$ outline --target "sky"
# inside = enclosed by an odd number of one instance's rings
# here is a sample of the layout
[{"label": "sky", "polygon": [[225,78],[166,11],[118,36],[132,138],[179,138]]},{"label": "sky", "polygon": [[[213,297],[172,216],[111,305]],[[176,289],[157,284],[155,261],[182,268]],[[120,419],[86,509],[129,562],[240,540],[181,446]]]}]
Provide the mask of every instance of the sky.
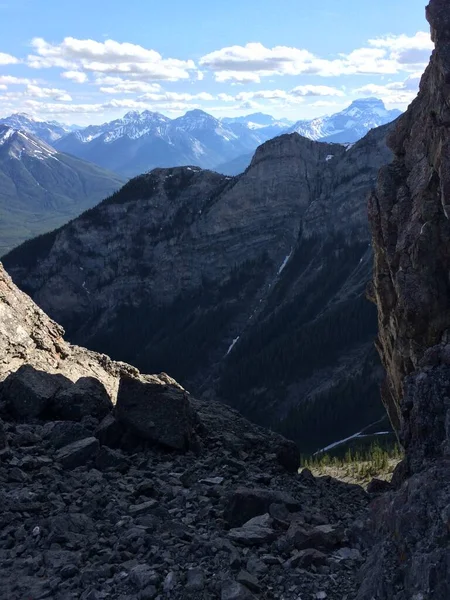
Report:
[{"label": "sky", "polygon": [[120,117],[130,110],[153,110],[173,118],[198,107],[219,118],[261,112],[295,121],[338,112],[359,97],[379,97],[390,108],[405,109],[417,93],[419,81],[433,48],[425,15],[425,0],[319,0],[165,0],[0,0],[0,21],[3,27],[0,42],[0,118],[15,112],[25,112],[37,118],[81,125],[98,124]]}]

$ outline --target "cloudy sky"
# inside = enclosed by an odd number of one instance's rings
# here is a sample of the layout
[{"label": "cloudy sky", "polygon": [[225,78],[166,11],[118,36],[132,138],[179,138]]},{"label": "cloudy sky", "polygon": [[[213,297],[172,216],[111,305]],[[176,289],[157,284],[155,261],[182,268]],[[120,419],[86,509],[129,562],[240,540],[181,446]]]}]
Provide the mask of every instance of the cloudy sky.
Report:
[{"label": "cloudy sky", "polygon": [[41,118],[79,124],[100,123],[121,116],[129,110],[155,110],[174,117],[194,108],[200,108],[218,117],[239,115],[259,111],[296,120],[339,111],[356,98],[371,96],[382,98],[388,107],[404,109],[416,94],[419,80],[433,48],[424,14],[425,0],[322,0],[315,2],[306,0],[116,0],[0,0],[0,20],[2,24],[0,43],[0,117],[21,111]]}]

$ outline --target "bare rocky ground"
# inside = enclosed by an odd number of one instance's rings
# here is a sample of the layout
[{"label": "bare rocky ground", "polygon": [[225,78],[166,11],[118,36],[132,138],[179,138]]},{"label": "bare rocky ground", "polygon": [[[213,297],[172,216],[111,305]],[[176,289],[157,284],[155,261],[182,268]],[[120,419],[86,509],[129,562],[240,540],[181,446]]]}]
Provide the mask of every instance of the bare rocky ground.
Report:
[{"label": "bare rocky ground", "polygon": [[[126,452],[100,447],[93,430],[95,424],[90,419],[77,426],[68,422],[33,424],[4,423],[8,446],[2,453],[0,472],[2,506],[0,543],[1,591],[3,597],[12,599],[139,598],[248,598],[253,597],[294,599],[327,598],[340,600],[353,598],[355,589],[354,573],[362,555],[357,533],[367,505],[367,497],[361,488],[329,479],[286,474],[268,454],[255,452],[244,442],[241,447],[228,447],[219,441],[210,440],[200,457],[192,453],[180,455],[150,448]],[[66,436],[83,438],[68,447],[58,448]]]},{"label": "bare rocky ground", "polygon": [[[95,414],[102,392],[84,389],[90,395],[89,409],[74,384],[65,382],[46,404],[46,414],[28,417],[33,394],[39,389],[44,398],[56,376],[24,367],[0,384],[1,411],[0,498],[2,509],[0,517],[0,597],[10,600],[140,599],[219,599],[352,600],[357,590],[356,576],[365,554],[361,534],[370,496],[362,488],[325,477],[316,478],[307,470],[297,474],[298,456],[296,449],[282,438],[249,423],[227,407],[195,401],[181,391],[165,386],[161,393],[172,394],[173,410],[158,417],[164,444],[155,444],[127,428],[119,418],[121,405],[127,404],[127,387],[120,386],[116,408],[111,413],[106,405]],[[128,408],[128,418],[132,420],[139,402],[148,402],[146,382],[139,382],[140,394],[133,393],[134,408]],[[186,432],[194,414],[188,449],[174,450],[178,431]],[[71,420],[56,418],[70,398]],[[177,402],[190,409],[187,420],[180,419]],[[170,436],[163,434],[170,422],[173,418]],[[26,384],[33,377],[33,390]]]}]

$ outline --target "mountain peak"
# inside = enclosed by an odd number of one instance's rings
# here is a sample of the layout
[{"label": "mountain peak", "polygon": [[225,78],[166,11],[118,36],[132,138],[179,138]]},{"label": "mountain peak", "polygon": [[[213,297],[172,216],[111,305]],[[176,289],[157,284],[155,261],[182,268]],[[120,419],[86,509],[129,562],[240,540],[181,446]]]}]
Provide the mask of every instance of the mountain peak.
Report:
[{"label": "mountain peak", "polygon": [[200,119],[198,118],[212,120],[216,121],[217,119],[208,113],[200,109],[193,109],[191,110],[186,112],[183,118],[191,118]]},{"label": "mountain peak", "polygon": [[361,98],[354,100],[351,104],[349,108],[353,106],[364,107],[378,107],[383,109],[386,110],[385,104],[384,103],[381,99],[374,97],[369,97],[365,98]]}]

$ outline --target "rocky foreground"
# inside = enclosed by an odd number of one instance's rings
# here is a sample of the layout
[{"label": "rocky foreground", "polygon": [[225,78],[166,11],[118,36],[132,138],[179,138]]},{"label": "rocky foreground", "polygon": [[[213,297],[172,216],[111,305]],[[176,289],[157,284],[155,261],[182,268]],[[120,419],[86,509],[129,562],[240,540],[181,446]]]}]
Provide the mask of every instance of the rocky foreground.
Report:
[{"label": "rocky foreground", "polygon": [[137,599],[178,598],[235,600],[255,598],[351,600],[357,591],[356,574],[365,554],[361,536],[369,495],[361,488],[327,478],[315,478],[306,470],[298,475],[299,454],[295,445],[278,435],[251,424],[222,403],[196,401],[167,375],[144,376],[129,366],[64,342],[61,329],[17,289],[2,269],[0,273],[0,348],[2,352],[0,394],[0,567],[2,571],[0,597],[10,600],[36,599]]}]

